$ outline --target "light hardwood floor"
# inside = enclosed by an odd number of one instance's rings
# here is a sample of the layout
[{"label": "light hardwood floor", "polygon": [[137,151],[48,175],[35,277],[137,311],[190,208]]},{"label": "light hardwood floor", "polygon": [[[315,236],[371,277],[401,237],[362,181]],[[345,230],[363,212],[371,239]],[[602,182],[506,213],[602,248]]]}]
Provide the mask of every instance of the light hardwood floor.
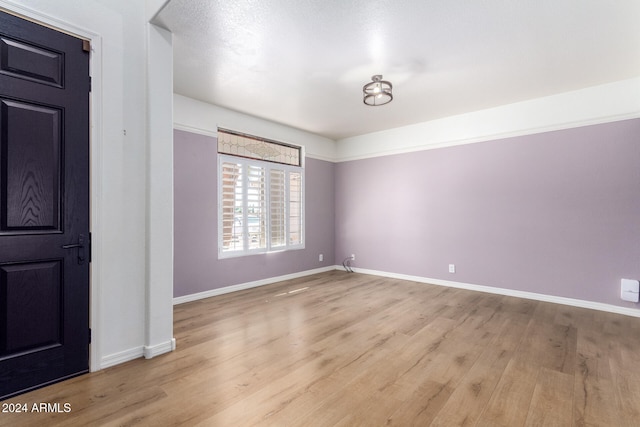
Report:
[{"label": "light hardwood floor", "polygon": [[364,275],[335,271],[175,306],[176,351],[150,360],[137,360],[19,396],[1,403],[70,403],[71,413],[0,414],[0,425],[32,425],[127,426],[132,425],[267,426],[638,426],[640,422],[640,319],[625,316],[541,302]]}]

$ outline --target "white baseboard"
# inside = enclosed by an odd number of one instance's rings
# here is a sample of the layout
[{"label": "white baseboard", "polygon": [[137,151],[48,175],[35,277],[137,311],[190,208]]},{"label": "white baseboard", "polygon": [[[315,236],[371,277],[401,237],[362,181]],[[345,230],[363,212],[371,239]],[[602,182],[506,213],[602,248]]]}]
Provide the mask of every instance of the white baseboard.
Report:
[{"label": "white baseboard", "polygon": [[144,356],[144,347],[140,346],[127,350],[110,355],[102,357],[100,365],[100,369],[104,369],[113,366],[133,360]]},{"label": "white baseboard", "polygon": [[172,304],[176,305],[189,302],[224,294],[252,288],[266,285],[278,282],[307,276],[334,270],[338,268],[337,266],[329,266],[321,268],[294,273],[240,284],[233,285],[225,287],[179,297],[175,297]]},{"label": "white baseboard", "polygon": [[358,268],[353,268],[354,272],[423,283],[442,286],[470,290],[534,300],[547,302],[620,314],[635,317],[640,317],[640,310],[636,309],[589,301],[549,295],[523,291],[457,282],[445,280],[428,278],[388,272]]},{"label": "white baseboard", "polygon": [[176,346],[176,342],[175,338],[170,339],[172,340],[162,343],[151,346],[144,346],[143,351],[143,355],[145,359],[150,359],[159,355],[167,353],[175,350]]},{"label": "white baseboard", "polygon": [[152,346],[143,346],[137,347],[113,354],[102,357],[99,369],[104,369],[142,357],[149,359],[162,354],[176,350],[176,341],[174,337],[170,341]]},{"label": "white baseboard", "polygon": [[[640,317],[640,310],[633,308],[622,307],[609,304],[529,292],[452,281],[374,270],[352,267],[354,272],[435,285],[516,297],[584,308],[636,317]],[[189,295],[173,298],[173,304],[175,305],[237,291],[310,275],[335,270],[343,270],[343,265],[334,265],[317,269],[240,284]]]}]

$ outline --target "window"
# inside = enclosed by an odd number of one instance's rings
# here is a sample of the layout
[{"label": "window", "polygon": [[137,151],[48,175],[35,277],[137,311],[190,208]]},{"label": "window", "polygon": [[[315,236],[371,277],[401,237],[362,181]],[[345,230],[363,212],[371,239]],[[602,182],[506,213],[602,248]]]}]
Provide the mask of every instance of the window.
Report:
[{"label": "window", "polygon": [[[304,172],[303,167],[244,157],[248,153],[235,147],[235,151],[242,151],[243,156],[223,154],[219,154],[218,177],[219,211],[219,257],[221,258],[284,250],[304,248]],[[270,157],[284,157],[281,152],[269,152]],[[296,162],[300,159],[299,155],[286,157]],[[297,147],[285,146],[287,150],[293,149],[301,150]],[[268,150],[260,149],[260,155]],[[220,130],[219,132],[219,153],[220,149]],[[267,144],[276,144],[268,140]]]}]

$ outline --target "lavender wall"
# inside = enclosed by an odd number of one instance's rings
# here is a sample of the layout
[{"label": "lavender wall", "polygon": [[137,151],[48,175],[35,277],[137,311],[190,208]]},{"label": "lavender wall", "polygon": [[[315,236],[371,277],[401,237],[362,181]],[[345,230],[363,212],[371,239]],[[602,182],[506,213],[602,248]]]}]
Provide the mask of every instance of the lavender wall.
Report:
[{"label": "lavender wall", "polygon": [[[629,307],[638,306],[619,300],[620,278],[640,278],[640,119],[624,121],[447,148],[340,163],[336,165],[336,264],[352,252],[356,254],[355,266],[375,270],[553,295]],[[447,273],[450,262],[456,264],[456,274]]]},{"label": "lavender wall", "polygon": [[[334,163],[307,158],[305,172],[306,188],[306,249],[221,260],[217,259],[217,158],[215,138],[176,130],[174,136],[174,297],[182,296],[207,291],[214,289],[333,265],[334,255]],[[324,254],[324,262],[318,262],[319,253]]]}]

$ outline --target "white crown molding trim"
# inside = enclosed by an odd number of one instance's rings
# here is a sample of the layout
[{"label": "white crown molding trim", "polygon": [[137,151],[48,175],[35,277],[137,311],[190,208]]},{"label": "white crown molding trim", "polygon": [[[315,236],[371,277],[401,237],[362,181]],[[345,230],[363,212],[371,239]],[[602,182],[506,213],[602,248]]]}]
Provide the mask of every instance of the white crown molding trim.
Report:
[{"label": "white crown molding trim", "polygon": [[233,285],[193,294],[173,298],[173,304],[177,305],[194,301],[220,295],[262,286],[282,281],[294,279],[325,272],[337,269],[337,266],[329,266],[285,275],[239,284]]},{"label": "white crown molding trim", "polygon": [[317,160],[325,161],[327,162],[336,163],[336,159],[332,157],[325,156],[317,154],[309,153],[305,153],[305,158],[311,158]]},{"label": "white crown molding trim", "polygon": [[193,126],[176,123],[173,124],[174,130],[178,130],[192,133],[212,137],[217,139],[217,131],[213,131],[209,129],[205,129]]},{"label": "white crown molding trim", "polygon": [[126,350],[110,355],[104,356],[101,360],[100,369],[104,369],[110,367],[123,363],[136,359],[140,358],[144,356],[144,347],[140,346],[141,347],[136,347]]},{"label": "white crown molding trim", "polygon": [[466,283],[401,274],[360,268],[353,268],[354,272],[359,273],[391,278],[405,280],[434,285],[468,290],[495,294],[553,303],[595,310],[635,317],[640,317],[640,310],[636,309],[589,301],[529,292]]},{"label": "white crown molding trim", "polygon": [[427,144],[395,149],[383,150],[371,153],[340,158],[332,161],[338,163],[380,157],[423,151],[443,148],[491,141],[516,137],[563,130],[587,126],[640,118],[640,112],[595,119],[536,128],[526,129],[510,132],[488,135],[479,137]]},{"label": "white crown molding trim", "polygon": [[342,162],[488,141],[631,119],[640,118],[640,77],[630,79],[530,100],[411,125],[343,139],[337,141],[337,162]]}]

